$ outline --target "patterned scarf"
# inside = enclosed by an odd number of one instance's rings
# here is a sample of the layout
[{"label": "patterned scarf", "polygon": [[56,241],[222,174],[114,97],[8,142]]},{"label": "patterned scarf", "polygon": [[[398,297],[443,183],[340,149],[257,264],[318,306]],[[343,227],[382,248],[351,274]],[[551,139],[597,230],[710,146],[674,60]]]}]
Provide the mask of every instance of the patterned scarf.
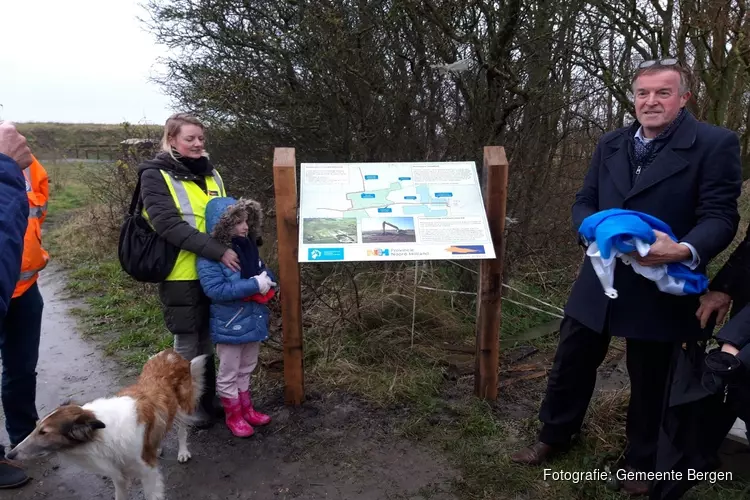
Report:
[{"label": "patterned scarf", "polygon": [[668,141],[671,135],[679,126],[687,114],[686,108],[682,108],[676,118],[656,137],[650,141],[646,142],[639,138],[635,138],[631,143],[633,147],[631,159],[631,163],[635,172],[637,164],[643,169],[650,164],[661,149]]}]

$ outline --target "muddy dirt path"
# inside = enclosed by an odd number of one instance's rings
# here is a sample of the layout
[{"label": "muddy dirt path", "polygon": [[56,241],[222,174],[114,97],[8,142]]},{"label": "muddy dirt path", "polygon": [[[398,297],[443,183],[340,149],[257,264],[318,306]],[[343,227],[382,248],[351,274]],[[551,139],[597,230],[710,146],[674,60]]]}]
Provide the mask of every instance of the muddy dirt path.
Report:
[{"label": "muddy dirt path", "polygon": [[[454,500],[449,485],[459,477],[433,450],[423,448],[396,436],[390,423],[393,419],[369,410],[364,404],[346,396],[311,396],[302,409],[291,411],[278,401],[268,402],[262,407],[275,419],[271,425],[258,431],[251,439],[235,439],[221,422],[209,430],[192,432],[189,441],[193,459],[185,465],[176,461],[177,446],[174,433],[168,437],[161,462],[168,499],[202,500],[283,499],[412,500]],[[127,382],[115,362],[102,356],[94,344],[82,339],[69,312],[76,304],[64,298],[64,274],[53,267],[46,270],[40,281],[45,307],[39,365],[37,405],[41,417],[69,396],[80,403],[111,394]],[[110,481],[53,458],[25,465],[34,480],[21,489],[4,491],[1,497],[22,500],[52,499],[67,500],[112,499],[115,494]],[[143,499],[139,485],[135,484],[131,490],[130,499]],[[2,442],[7,443],[3,416]]]}]

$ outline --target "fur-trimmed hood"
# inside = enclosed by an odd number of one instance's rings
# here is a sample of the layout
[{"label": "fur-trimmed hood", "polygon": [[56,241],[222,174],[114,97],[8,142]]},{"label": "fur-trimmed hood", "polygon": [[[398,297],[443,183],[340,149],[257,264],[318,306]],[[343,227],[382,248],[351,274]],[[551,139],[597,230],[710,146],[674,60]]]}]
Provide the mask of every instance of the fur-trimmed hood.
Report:
[{"label": "fur-trimmed hood", "polygon": [[219,197],[210,199],[206,207],[206,231],[214,238],[224,244],[231,247],[231,234],[233,227],[240,223],[244,215],[247,214],[248,236],[252,242],[259,238],[261,233],[263,215],[260,203],[254,200],[241,198],[237,200],[230,197]]}]

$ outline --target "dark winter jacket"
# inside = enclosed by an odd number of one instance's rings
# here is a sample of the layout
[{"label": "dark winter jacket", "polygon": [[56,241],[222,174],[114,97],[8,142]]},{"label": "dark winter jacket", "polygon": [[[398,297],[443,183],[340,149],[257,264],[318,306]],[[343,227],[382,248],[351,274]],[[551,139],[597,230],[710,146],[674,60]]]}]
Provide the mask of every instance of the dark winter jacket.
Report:
[{"label": "dark winter jacket", "polygon": [[212,175],[213,167],[206,157],[196,160],[186,159],[178,161],[171,157],[169,153],[161,152],[154,159],[143,162],[138,168],[141,175],[141,195],[144,207],[156,232],[172,244],[180,248],[194,253],[200,256],[217,261],[221,259],[227,247],[211,237],[206,233],[202,233],[185,222],[181,217],[162,174],[156,169],[167,170],[173,173],[176,178],[180,179],[193,180],[206,191],[205,176]]},{"label": "dark winter jacket", "polygon": [[[175,178],[195,181],[205,192],[206,188],[205,176],[212,175],[213,167],[207,158],[175,160],[169,153],[161,152],[154,158],[144,162],[138,167],[141,178],[141,194],[142,202],[155,231],[175,246],[209,259],[219,261],[228,247],[204,233],[194,228],[182,219],[162,174],[157,169],[166,170],[172,173]],[[209,301],[203,292],[198,280],[190,281],[166,281],[159,284],[159,296],[162,303],[165,323],[169,331],[174,335],[198,335],[208,330]]]},{"label": "dark winter jacket", "polygon": [[[243,300],[259,293],[258,283],[253,277],[241,278],[242,271],[233,272],[223,264],[201,257],[198,261],[198,271],[202,288],[211,301],[210,312],[210,326],[212,342],[227,344],[241,344],[250,342],[265,341],[268,337],[269,310],[266,305],[250,300]],[[246,212],[249,229],[248,240],[253,246],[260,231],[263,216],[258,202],[243,200],[238,201],[232,198],[214,198],[207,204],[206,217],[207,231],[215,238],[224,244],[230,245],[232,228],[241,221],[241,213]],[[270,279],[275,282],[275,277],[259,257],[257,265],[259,272],[266,271]]]},{"label": "dark winter jacket", "polygon": [[7,156],[0,154],[0,199],[2,203],[0,210],[0,263],[0,320],[5,317],[12,296],[21,271],[24,238],[28,222],[29,204],[25,187],[25,178],[16,162]]}]

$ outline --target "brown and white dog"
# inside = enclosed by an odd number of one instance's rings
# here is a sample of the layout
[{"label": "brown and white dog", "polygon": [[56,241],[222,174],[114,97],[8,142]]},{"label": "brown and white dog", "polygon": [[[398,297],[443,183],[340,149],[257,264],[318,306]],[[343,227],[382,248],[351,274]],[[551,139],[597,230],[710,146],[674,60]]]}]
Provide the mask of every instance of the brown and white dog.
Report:
[{"label": "brown and white dog", "polygon": [[207,359],[205,355],[197,357],[190,362],[169,348],[151,357],[144,366],[137,382],[111,397],[98,399],[81,406],[66,402],[43,418],[29,436],[6,455],[8,459],[25,460],[37,458],[56,453],[87,470],[110,477],[115,485],[115,500],[127,500],[129,483],[135,479],[140,479],[146,500],[164,500],[163,480],[158,464],[162,441],[169,430],[176,424],[179,444],[178,461],[182,464],[192,458],[187,446],[187,426],[203,391],[203,376]]}]

